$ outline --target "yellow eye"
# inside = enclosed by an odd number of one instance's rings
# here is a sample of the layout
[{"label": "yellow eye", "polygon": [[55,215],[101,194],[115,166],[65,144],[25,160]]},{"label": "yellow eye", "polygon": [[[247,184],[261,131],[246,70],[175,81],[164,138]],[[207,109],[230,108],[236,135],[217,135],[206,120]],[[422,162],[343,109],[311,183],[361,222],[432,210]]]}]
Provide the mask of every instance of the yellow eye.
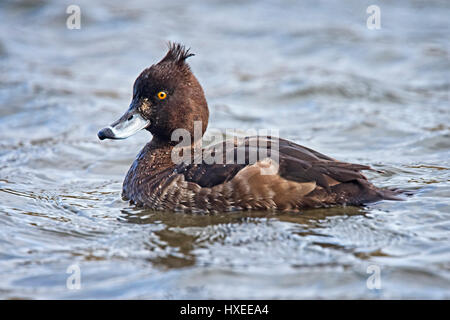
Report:
[{"label": "yellow eye", "polygon": [[167,93],[163,91],[160,91],[157,95],[160,100],[162,100],[166,98],[167,97]]}]

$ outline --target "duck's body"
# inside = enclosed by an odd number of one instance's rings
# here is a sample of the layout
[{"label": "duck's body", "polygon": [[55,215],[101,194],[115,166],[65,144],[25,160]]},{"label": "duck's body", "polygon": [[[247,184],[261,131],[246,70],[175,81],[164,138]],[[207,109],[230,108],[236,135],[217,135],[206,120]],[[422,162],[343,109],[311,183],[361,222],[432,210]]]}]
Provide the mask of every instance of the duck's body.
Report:
[{"label": "duck's body", "polygon": [[[360,171],[371,169],[366,166],[339,162],[312,150],[282,139],[273,139],[269,137],[269,141],[276,144],[279,150],[279,163],[268,157],[250,164],[247,148],[245,164],[208,164],[203,161],[198,164],[173,164],[171,157],[174,146],[163,146],[150,142],[142,150],[127,174],[123,186],[123,198],[137,205],[159,210],[179,211],[200,213],[242,210],[295,210],[303,208],[320,207],[336,205],[359,205],[392,197],[394,193],[384,190],[380,190],[367,181]],[[239,147],[248,146],[252,140],[267,139],[260,137],[247,137],[230,152],[238,151]],[[266,174],[261,174],[261,169],[267,170]]]},{"label": "duck's body", "polygon": [[[191,162],[174,162],[173,155],[179,153],[180,148],[169,138],[176,129],[181,128],[193,134],[193,121],[202,121],[202,134],[206,129],[208,114],[207,105],[201,87],[184,61],[190,55],[181,45],[172,45],[166,57],[159,63],[144,71],[136,80],[132,105],[122,118],[111,126],[102,130],[99,134],[99,138],[125,138],[119,134],[129,135],[130,126],[134,128],[142,127],[152,132],[153,140],[144,147],[129,170],[123,184],[123,197],[136,205],[158,210],[193,212],[203,213],[242,210],[296,210],[306,208],[339,205],[357,205],[387,199],[395,199],[395,193],[388,190],[382,190],[372,185],[360,171],[371,169],[367,166],[340,162],[317,152],[289,141],[271,137],[248,137],[239,141],[221,144],[224,157],[214,163],[193,157]],[[260,149],[264,147],[270,151],[265,156],[253,158],[251,153],[261,155]],[[174,104],[164,101],[169,93]],[[237,162],[239,153],[245,156]],[[200,154],[212,154],[203,150]],[[209,148],[216,150],[218,145]],[[193,153],[194,147],[189,152]]]}]

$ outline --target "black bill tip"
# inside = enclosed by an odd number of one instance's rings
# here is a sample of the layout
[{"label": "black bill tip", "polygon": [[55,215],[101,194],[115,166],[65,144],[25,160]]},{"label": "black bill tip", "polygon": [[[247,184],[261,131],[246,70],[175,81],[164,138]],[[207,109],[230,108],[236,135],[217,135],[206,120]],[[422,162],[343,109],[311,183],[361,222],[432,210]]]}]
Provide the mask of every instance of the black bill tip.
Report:
[{"label": "black bill tip", "polygon": [[97,135],[100,140],[108,139],[112,139],[114,138],[114,134],[110,127],[106,127],[99,131]]}]

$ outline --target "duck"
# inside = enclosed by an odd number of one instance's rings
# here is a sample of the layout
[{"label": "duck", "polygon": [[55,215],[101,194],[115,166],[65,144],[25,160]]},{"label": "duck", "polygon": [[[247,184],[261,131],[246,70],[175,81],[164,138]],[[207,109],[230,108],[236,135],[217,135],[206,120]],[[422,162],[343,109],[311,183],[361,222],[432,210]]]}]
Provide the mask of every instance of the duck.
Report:
[{"label": "duck", "polygon": [[[167,52],[161,60],[142,71],[135,81],[130,106],[119,119],[98,132],[98,139],[126,139],[141,130],[150,131],[152,138],[138,154],[125,177],[122,189],[122,199],[137,207],[174,212],[199,213],[210,213],[253,210],[296,211],[312,208],[336,206],[359,206],[383,200],[399,200],[396,191],[379,188],[370,183],[362,171],[373,170],[370,166],[340,161],[288,140],[272,136],[250,136],[242,138],[232,138],[204,148],[201,142],[207,128],[209,117],[209,110],[203,89],[186,60],[194,55],[190,49],[179,43],[169,42]],[[201,158],[207,153],[211,156]]]}]

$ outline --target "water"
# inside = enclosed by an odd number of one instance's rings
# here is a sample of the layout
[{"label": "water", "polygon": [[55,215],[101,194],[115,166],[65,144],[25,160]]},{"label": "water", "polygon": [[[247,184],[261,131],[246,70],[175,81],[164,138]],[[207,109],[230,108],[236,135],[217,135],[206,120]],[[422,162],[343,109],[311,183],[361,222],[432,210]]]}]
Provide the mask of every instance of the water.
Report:
[{"label": "water", "polygon": [[[110,1],[77,1],[82,13],[81,30],[67,30],[65,10],[71,1],[24,1],[1,1],[0,7],[0,298],[22,298],[374,298],[450,298],[450,191],[449,24],[450,4],[446,1],[377,1],[381,9],[381,30],[366,29],[367,8],[373,1],[283,1],[189,2],[188,6],[176,1]],[[281,129],[279,135],[344,161],[368,164],[385,173],[366,173],[377,186],[401,188],[415,193],[404,202],[385,201],[362,208],[335,208],[280,214],[262,212],[197,216],[135,209],[120,199],[122,181],[137,152],[151,137],[146,131],[124,141],[99,141],[95,133],[123,113],[130,102],[132,83],[141,70],[163,57],[166,40],[182,41],[197,54],[189,61],[206,92],[211,111],[210,128],[260,128]],[[81,290],[72,290],[66,287],[68,266],[78,265],[81,271]],[[381,289],[371,290],[367,285],[369,265],[380,269]]]}]

